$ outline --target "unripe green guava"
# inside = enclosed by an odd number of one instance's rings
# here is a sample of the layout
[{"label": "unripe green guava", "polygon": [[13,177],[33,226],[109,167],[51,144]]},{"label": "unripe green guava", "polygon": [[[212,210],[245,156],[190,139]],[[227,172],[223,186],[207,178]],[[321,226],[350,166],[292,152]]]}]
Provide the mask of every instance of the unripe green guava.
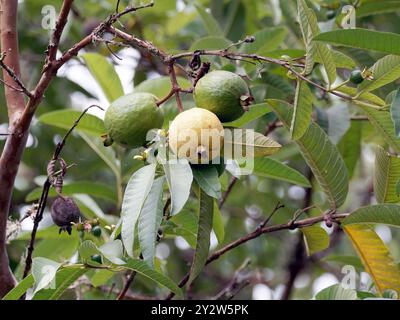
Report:
[{"label": "unripe green guava", "polygon": [[247,84],[239,75],[228,71],[219,70],[208,73],[197,82],[194,92],[194,97],[197,107],[206,109],[217,115],[221,122],[228,122],[233,121],[240,117],[244,112],[244,106],[248,105],[251,98]]},{"label": "unripe green guava", "polygon": [[158,107],[156,103],[156,98],[154,95],[147,93],[132,93],[123,96],[111,103],[105,114],[104,123],[107,133],[112,140],[117,143],[126,147],[137,148],[145,145],[148,132],[152,129],[162,128],[164,117],[162,112]]}]

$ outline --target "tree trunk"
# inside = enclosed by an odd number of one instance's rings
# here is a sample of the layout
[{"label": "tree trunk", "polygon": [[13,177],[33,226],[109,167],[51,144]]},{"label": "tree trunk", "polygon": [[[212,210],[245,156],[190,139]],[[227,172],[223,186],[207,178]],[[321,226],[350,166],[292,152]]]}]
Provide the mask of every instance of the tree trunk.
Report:
[{"label": "tree trunk", "polygon": [[[27,138],[27,131],[21,130],[16,130],[19,119],[24,109],[25,103],[23,93],[10,87],[5,85],[5,96],[7,105],[9,120],[9,131],[10,135],[7,140],[0,159],[0,298],[4,296],[7,292],[15,286],[16,281],[9,267],[9,262],[6,249],[6,227],[12,195],[13,186]],[[20,77],[17,25],[17,14],[18,0],[0,0],[1,51],[6,54],[3,62],[12,69],[17,77]],[[15,88],[18,88],[18,85],[13,79],[4,69],[3,72],[3,80]]]}]

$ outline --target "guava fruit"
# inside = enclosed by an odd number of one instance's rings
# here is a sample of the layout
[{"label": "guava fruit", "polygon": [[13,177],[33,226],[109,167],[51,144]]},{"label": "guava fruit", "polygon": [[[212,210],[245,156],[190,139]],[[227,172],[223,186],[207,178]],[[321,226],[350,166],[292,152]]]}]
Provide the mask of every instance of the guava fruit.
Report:
[{"label": "guava fruit", "polygon": [[67,231],[70,235],[72,230],[72,223],[78,223],[81,216],[80,210],[72,198],[66,197],[58,197],[53,203],[51,207],[51,216],[53,221],[56,225],[60,227],[60,231]]},{"label": "guava fruit", "polygon": [[349,79],[351,83],[355,84],[359,84],[363,82],[364,80],[364,78],[361,70],[357,69],[356,69],[351,72],[350,77]]},{"label": "guava fruit", "polygon": [[179,159],[184,158],[188,159],[192,163],[208,163],[213,159],[220,156],[220,152],[223,142],[224,134],[223,127],[217,116],[213,113],[205,109],[199,108],[192,108],[177,115],[170,125],[169,130],[168,139],[169,147],[172,151]]},{"label": "guava fruit", "polygon": [[148,132],[152,129],[161,128],[164,120],[163,114],[156,104],[156,98],[154,95],[147,93],[132,93],[123,96],[111,103],[105,114],[104,123],[108,136],[115,142],[126,147],[137,148],[145,145]]},{"label": "guava fruit", "polygon": [[207,74],[198,81],[194,90],[194,98],[197,107],[209,110],[210,111],[217,115],[221,122],[228,122],[233,121],[240,117],[244,112],[246,106],[250,104],[252,98],[249,93],[249,89],[245,81],[238,75],[228,71],[219,70],[217,71],[213,71]]},{"label": "guava fruit", "polygon": [[102,232],[101,228],[98,226],[94,226],[91,231],[92,234],[96,237],[100,237]]}]

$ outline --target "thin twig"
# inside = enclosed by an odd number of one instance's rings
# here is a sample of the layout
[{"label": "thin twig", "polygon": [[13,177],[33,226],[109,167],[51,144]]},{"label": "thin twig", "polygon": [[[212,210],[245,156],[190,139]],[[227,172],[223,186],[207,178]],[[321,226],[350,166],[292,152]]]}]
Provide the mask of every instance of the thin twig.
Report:
[{"label": "thin twig", "polygon": [[[258,228],[252,232],[232,242],[220,249],[211,254],[206,261],[206,265],[207,265],[218,259],[225,254],[235,248],[249,241],[259,237],[264,234],[275,232],[282,230],[292,230],[309,226],[325,221],[325,215],[313,217],[297,221],[293,223],[290,221],[286,223],[277,225],[267,226],[263,228]],[[345,218],[350,214],[347,213],[338,213],[332,215],[332,219],[337,222]],[[188,281],[191,273],[187,273],[181,280],[178,285],[179,287],[183,287]],[[166,298],[167,301],[173,298],[175,294],[172,291]]]},{"label": "thin twig", "polygon": [[118,295],[117,298],[117,300],[123,300],[125,297],[135,277],[137,273],[136,271],[131,271],[130,275],[129,275],[127,280],[122,290]]},{"label": "thin twig", "polygon": [[26,96],[31,97],[32,97],[32,93],[26,88],[20,79],[16,74],[14,71],[14,70],[4,63],[4,59],[6,55],[6,52],[2,52],[0,58],[0,65],[9,75],[13,80],[20,88],[20,90],[9,84],[4,80],[2,80],[2,82],[11,88],[18,91],[23,92]]},{"label": "thin twig", "polygon": [[[46,206],[49,191],[52,185],[49,175],[44,184],[42,191],[41,197],[39,202],[36,217],[35,215],[34,223],[31,234],[31,238],[28,246],[26,259],[25,260],[25,266],[23,276],[24,279],[28,275],[31,269],[32,262],[32,258],[36,236],[37,230],[41,221],[43,217],[43,213]],[[69,136],[79,123],[82,118],[87,112],[90,109],[94,107],[101,108],[99,109],[104,110],[102,108],[96,105],[91,105],[83,111],[74,123],[64,136],[62,140],[58,143],[52,156],[52,160],[58,159],[60,154],[62,150],[65,145],[66,141]]]}]

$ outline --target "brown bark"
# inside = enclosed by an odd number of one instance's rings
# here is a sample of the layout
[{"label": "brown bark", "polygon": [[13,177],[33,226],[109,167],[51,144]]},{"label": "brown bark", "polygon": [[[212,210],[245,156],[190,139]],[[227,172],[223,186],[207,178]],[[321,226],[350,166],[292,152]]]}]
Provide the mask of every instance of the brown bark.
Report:
[{"label": "brown bark", "polygon": [[[5,85],[5,95],[9,118],[9,132],[15,133],[9,136],[4,147],[3,153],[0,159],[0,297],[3,297],[15,284],[15,279],[9,267],[9,262],[6,249],[6,227],[14,182],[18,168],[22,152],[26,142],[27,134],[23,132],[13,132],[17,125],[18,119],[24,109],[25,103],[23,93]],[[1,49],[6,55],[3,62],[12,69],[17,77],[20,77],[19,56],[18,48],[17,19],[17,14],[18,0],[1,0],[0,16],[1,22]],[[5,82],[17,87],[19,86],[5,70],[3,72],[3,78]]]}]

